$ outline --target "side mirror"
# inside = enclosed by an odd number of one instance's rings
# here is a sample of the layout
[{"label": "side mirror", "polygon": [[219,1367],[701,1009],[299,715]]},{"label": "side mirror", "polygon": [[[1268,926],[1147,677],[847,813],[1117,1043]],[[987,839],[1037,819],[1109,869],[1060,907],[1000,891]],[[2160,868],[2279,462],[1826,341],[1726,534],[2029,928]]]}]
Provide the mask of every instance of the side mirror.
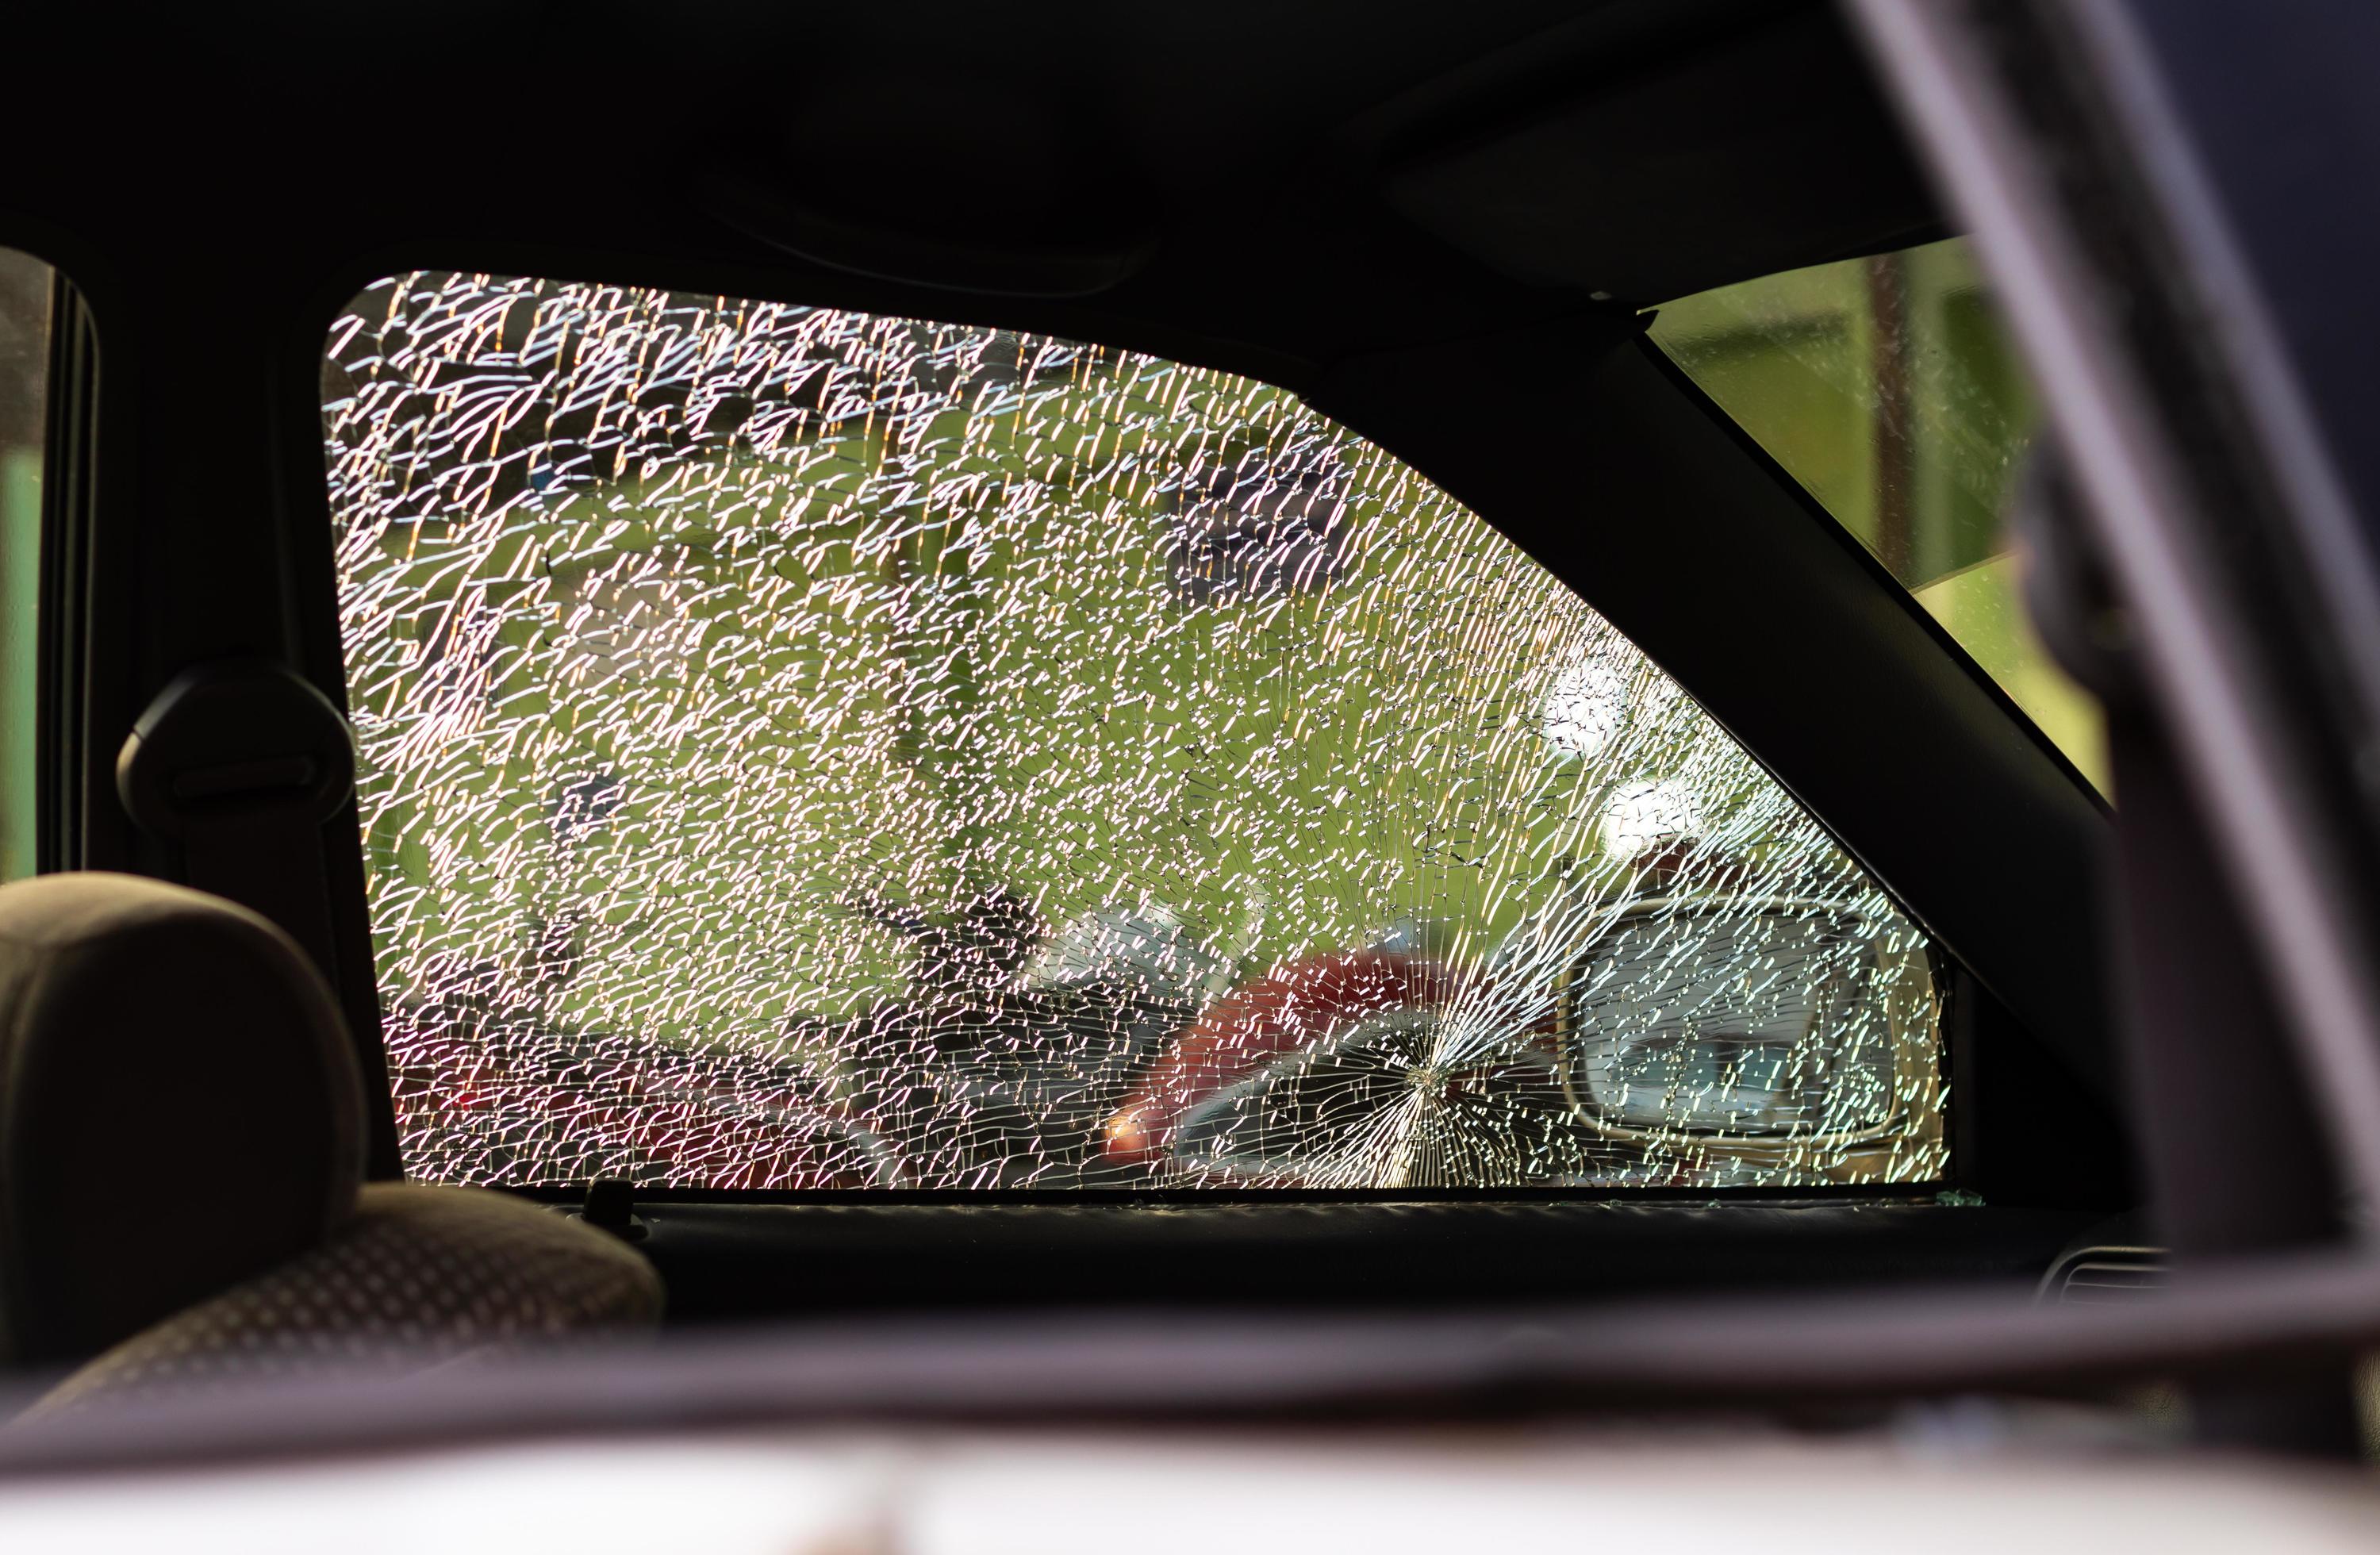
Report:
[{"label": "side mirror", "polygon": [[1714,895],[1632,903],[1575,962],[1557,997],[1561,1082],[1583,1126],[1639,1164],[1631,1170],[1707,1185],[1756,1182],[1778,1172],[1847,1183],[1922,1180],[1940,1168],[1937,980],[1921,936],[1899,918],[1883,924],[1836,903]]},{"label": "side mirror", "polygon": [[1168,1047],[1104,1132],[1107,1160],[1179,1178],[1304,1187],[1756,1185],[1766,1181],[1922,1182],[1941,1168],[1937,980],[1921,936],[1896,916],[1872,918],[1843,904],[1714,893],[1644,899],[1591,911],[1581,937],[1562,945],[1537,925],[1522,954],[1500,955],[1477,972],[1386,952],[1338,953],[1281,967],[1217,1001]]}]

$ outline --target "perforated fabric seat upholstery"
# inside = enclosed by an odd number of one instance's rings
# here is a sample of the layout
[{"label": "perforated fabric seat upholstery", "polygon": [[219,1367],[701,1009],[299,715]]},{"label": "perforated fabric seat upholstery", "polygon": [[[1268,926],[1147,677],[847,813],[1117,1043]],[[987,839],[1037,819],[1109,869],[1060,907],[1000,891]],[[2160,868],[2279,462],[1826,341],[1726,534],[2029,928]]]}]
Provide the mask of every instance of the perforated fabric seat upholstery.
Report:
[{"label": "perforated fabric seat upholstery", "polygon": [[617,1239],[537,1206],[482,1190],[361,1184],[363,1098],[351,1041],[325,983],[289,939],[265,919],[226,902],[146,879],[90,873],[0,885],[0,1357],[19,1367],[89,1363],[32,1413],[315,1371],[401,1371],[572,1331],[651,1325],[661,1312],[662,1284],[647,1261]]},{"label": "perforated fabric seat upholstery", "polygon": [[324,1371],[395,1374],[591,1330],[645,1327],[658,1318],[662,1292],[650,1263],[624,1245],[534,1206],[495,1193],[464,1188],[378,1184],[363,1188],[354,1217],[318,1247],[141,1332],[78,1371],[28,1413],[29,1420],[98,1402],[128,1403]]}]

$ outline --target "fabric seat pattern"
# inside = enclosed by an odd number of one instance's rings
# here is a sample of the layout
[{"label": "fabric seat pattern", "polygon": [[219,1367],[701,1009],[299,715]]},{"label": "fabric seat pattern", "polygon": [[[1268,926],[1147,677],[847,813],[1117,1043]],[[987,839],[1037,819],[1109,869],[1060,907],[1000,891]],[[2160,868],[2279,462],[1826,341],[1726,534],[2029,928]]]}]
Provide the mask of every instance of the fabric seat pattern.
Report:
[{"label": "fabric seat pattern", "polygon": [[362,1189],[355,1216],[322,1245],[152,1327],[96,1358],[36,1403],[27,1420],[103,1403],[134,1403],[310,1374],[399,1374],[535,1342],[613,1329],[648,1329],[661,1315],[662,1287],[651,1266],[629,1247],[547,1209],[485,1190],[378,1184]]}]

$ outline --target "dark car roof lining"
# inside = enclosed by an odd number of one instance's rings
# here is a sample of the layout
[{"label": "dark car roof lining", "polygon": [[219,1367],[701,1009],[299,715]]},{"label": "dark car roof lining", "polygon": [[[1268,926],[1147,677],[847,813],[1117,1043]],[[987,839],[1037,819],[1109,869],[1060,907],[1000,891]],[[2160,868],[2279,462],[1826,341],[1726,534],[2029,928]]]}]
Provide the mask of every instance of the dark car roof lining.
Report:
[{"label": "dark car roof lining", "polygon": [[1415,222],[1503,274],[1651,303],[1754,275],[1920,242],[1942,231],[1937,205],[1856,57],[1828,14],[1785,9],[1713,36],[1652,41],[1609,62],[1585,91],[1575,81],[1557,96],[1504,98],[1504,112],[1466,139],[1434,141],[1398,159],[1386,172],[1388,200]]},{"label": "dark car roof lining", "polygon": [[[63,125],[114,117],[175,126],[137,151],[69,140],[0,187],[0,237],[53,257],[85,288],[101,321],[103,449],[89,711],[100,751],[176,669],[231,651],[285,652],[341,696],[317,419],[322,326],[363,281],[409,264],[485,268],[826,303],[1089,337],[1281,381],[1415,464],[1572,582],[1747,744],[2078,1075],[2107,1082],[2096,922],[2104,815],[1915,609],[1745,443],[1647,356],[1630,305],[1939,229],[1880,146],[1899,143],[1828,8],[1778,0],[1486,0],[1108,6],[840,7],[581,5],[567,18],[524,0],[474,8],[467,48],[431,25],[301,6],[130,28],[105,4],[43,19],[51,47],[94,63],[34,83],[21,104]],[[1592,169],[1617,249],[1581,227],[1498,227],[1514,187],[1567,188],[1599,97],[1648,115],[1631,145],[1693,144],[1704,199],[1664,252],[1667,170]],[[868,175],[783,185],[821,229],[876,230],[871,251],[794,258],[698,177],[705,148],[739,145],[730,180],[789,167],[797,138]],[[1815,89],[1788,127],[1739,116],[1715,139],[1702,118],[1756,76],[1761,51],[1726,46],[1736,32],[1814,53],[1854,90]],[[1797,144],[1841,148],[1873,200],[1828,201],[1798,222],[1757,142],[1789,128]],[[170,862],[126,825],[92,760],[86,863],[170,872]],[[335,849],[349,1010],[369,1019],[369,948],[358,855]],[[1095,295],[1030,296],[1036,256],[1140,255]],[[953,252],[1002,252],[1020,264],[971,291],[962,272],[892,277],[941,225]],[[373,113],[424,138],[393,150]],[[1465,214],[1464,187],[1497,197]]]}]

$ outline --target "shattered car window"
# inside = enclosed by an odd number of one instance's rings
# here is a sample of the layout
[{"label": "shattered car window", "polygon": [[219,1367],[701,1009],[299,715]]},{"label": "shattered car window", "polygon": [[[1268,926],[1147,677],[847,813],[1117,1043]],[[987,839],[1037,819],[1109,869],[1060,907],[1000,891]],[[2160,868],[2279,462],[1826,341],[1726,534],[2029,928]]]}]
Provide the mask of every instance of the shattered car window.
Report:
[{"label": "shattered car window", "polygon": [[1562,583],[1415,472],[1269,385],[1143,355],[1008,331],[616,286],[417,272],[367,288],[328,341],[323,395],[339,592],[386,1038],[408,1172],[426,1181],[549,1185],[614,1174],[651,1186],[753,1189],[1776,1185],[1936,1181],[1947,1161],[1937,962],[1922,932],[1694,703]]}]

